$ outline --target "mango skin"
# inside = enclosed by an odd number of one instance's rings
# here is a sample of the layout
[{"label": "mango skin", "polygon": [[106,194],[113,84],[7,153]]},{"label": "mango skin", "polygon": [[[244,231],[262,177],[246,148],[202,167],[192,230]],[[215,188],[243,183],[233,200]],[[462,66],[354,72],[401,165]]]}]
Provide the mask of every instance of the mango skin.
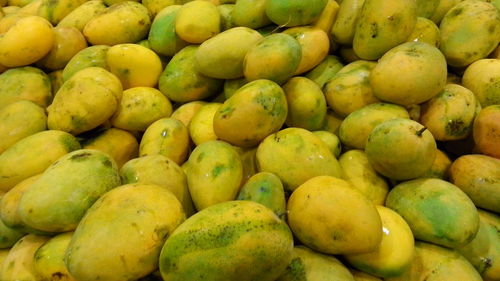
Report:
[{"label": "mango skin", "polygon": [[186,173],[189,190],[196,208],[199,211],[217,203],[234,200],[238,193],[243,174],[242,162],[239,154],[232,146],[222,141],[208,141],[196,147],[189,157],[187,169]]},{"label": "mango skin", "polygon": [[336,20],[333,24],[331,31],[331,36],[334,41],[344,45],[352,45],[356,28],[357,22],[360,16],[363,5],[366,0],[343,0],[340,5]]},{"label": "mango skin", "polygon": [[[41,173],[49,166],[59,158],[72,151],[81,148],[75,137],[65,132],[54,130],[48,130],[34,134],[19,141],[5,151],[0,156],[0,190],[7,191],[23,180],[34,175]],[[17,163],[15,166],[9,163]]]},{"label": "mango skin", "polygon": [[197,71],[196,66],[196,54],[200,47],[196,46],[187,46],[174,55],[161,74],[159,80],[159,89],[169,99],[176,102],[187,102],[204,99],[219,93],[222,88],[223,81],[205,76]]},{"label": "mango skin", "polygon": [[498,121],[500,117],[500,104],[498,105],[491,105],[482,109],[476,117],[474,121],[473,128],[473,137],[478,149],[484,154],[490,156],[500,159],[500,124]]},{"label": "mango skin", "polygon": [[14,102],[21,100],[29,100],[44,108],[48,106],[52,101],[51,85],[48,76],[42,71],[36,68],[27,66],[28,67],[22,67],[10,69],[1,74],[0,75],[0,109]]},{"label": "mango skin", "polygon": [[293,77],[283,85],[288,105],[288,113],[286,123],[288,127],[295,127],[304,128],[311,131],[320,129],[323,125],[327,110],[326,100],[320,87],[310,79],[303,77]]},{"label": "mango skin", "polygon": [[109,70],[109,68],[106,60],[107,52],[110,47],[103,45],[94,45],[86,48],[74,55],[71,59],[66,65],[63,70],[63,81],[67,81],[77,72],[85,68],[90,67],[100,67],[104,69]]},{"label": "mango skin", "polygon": [[271,209],[279,217],[284,220],[286,216],[286,201],[283,186],[280,179],[274,174],[266,172],[262,172],[251,176],[241,188],[237,197],[237,200],[247,200],[257,202]]},{"label": "mango skin", "polygon": [[4,222],[0,220],[0,249],[4,249],[12,247],[18,240],[24,236],[25,236],[25,232],[21,230],[9,227]]},{"label": "mango skin", "polygon": [[183,170],[174,162],[170,159],[162,155],[148,155],[128,161],[120,170],[120,176],[123,184],[137,183],[154,184],[165,188],[172,192],[183,206],[183,208],[187,216],[194,214],[194,209],[187,183],[187,178]]},{"label": "mango skin", "polygon": [[22,238],[11,248],[0,269],[0,275],[4,281],[31,280],[37,280],[36,278],[34,266],[34,255],[38,248],[42,246],[51,237],[28,234]]},{"label": "mango skin", "polygon": [[361,10],[355,31],[352,45],[356,55],[365,60],[375,60],[379,58],[390,49],[400,44],[405,41],[412,31],[416,23],[417,15],[416,2],[412,0],[393,0],[389,1],[379,0],[366,0]]},{"label": "mango skin", "polygon": [[189,134],[193,142],[197,145],[210,141],[219,139],[215,133],[214,128],[214,117],[218,110],[223,104],[216,102],[212,102],[202,106],[196,113],[192,118],[189,127]]},{"label": "mango skin", "polygon": [[243,26],[248,27],[253,29],[257,29],[271,24],[271,21],[266,14],[267,0],[256,0],[258,1],[250,0],[238,0],[235,4],[233,9],[231,13],[231,18],[233,23],[237,26]]},{"label": "mango skin", "polygon": [[438,47],[440,43],[440,31],[438,26],[432,21],[426,18],[418,17],[414,28],[412,32],[408,37],[406,41],[409,42],[413,41],[418,42],[423,42]]},{"label": "mango skin", "polygon": [[[88,67],[77,73],[64,83],[54,99],[53,103],[48,108],[48,128],[58,130],[66,131],[75,135],[96,128],[111,117],[117,108],[122,95],[122,86],[119,79],[111,73],[99,67]],[[82,99],[82,93],[90,94],[92,98]]]},{"label": "mango skin", "polygon": [[[370,134],[366,143],[365,151],[370,163],[376,171],[387,177],[397,180],[406,180],[419,177],[431,167],[434,161],[436,153],[436,143],[431,133],[423,126],[417,122],[407,119],[400,118],[390,120],[377,125]],[[405,150],[400,148],[405,146]]]},{"label": "mango skin", "polygon": [[310,79],[316,83],[323,89],[324,85],[337,73],[339,72],[344,65],[338,57],[332,55],[328,55],[323,61],[310,71],[305,74],[305,77]]},{"label": "mango skin", "polygon": [[[370,75],[370,82],[374,95],[381,100],[405,106],[422,103],[430,99],[442,91],[446,83],[447,75],[447,62],[444,56],[436,47],[420,42],[407,42],[396,47],[384,54],[372,71]],[[393,78],[398,76],[398,80]]]},{"label": "mango skin", "polygon": [[[83,30],[83,33],[89,43],[93,45],[108,45],[110,46],[123,43],[132,43],[137,42],[146,37],[151,24],[149,12],[146,7],[143,6],[139,3],[131,1],[125,1],[113,5],[100,14],[88,21]],[[108,28],[101,28],[105,26]]]},{"label": "mango skin", "polygon": [[127,131],[115,128],[109,128],[93,138],[88,139],[82,142],[83,147],[81,148],[88,149],[92,149],[99,150],[106,153],[110,155],[116,163],[119,168],[122,167],[125,162],[138,156],[138,151],[139,145],[134,135],[133,135]]},{"label": "mango skin", "polygon": [[[262,205],[249,201],[231,201],[218,204],[205,209],[192,216],[181,225],[175,231],[167,240],[161,252],[160,259],[160,270],[163,280],[170,281],[193,280],[191,281],[211,280],[215,281],[232,280],[248,281],[253,280],[272,281],[277,279],[289,263],[292,257],[293,243],[292,233],[286,224],[276,216],[273,212]],[[237,272],[233,268],[238,268]]]},{"label": "mango skin", "polygon": [[[382,223],[374,204],[358,191],[345,181],[331,176],[318,176],[308,180],[294,190],[287,203],[288,215],[288,222],[295,236],[305,245],[316,251],[328,254],[351,254],[367,252],[375,250],[382,240]],[[359,210],[356,212],[349,212],[353,209]]]},{"label": "mango skin", "polygon": [[[181,39],[192,44],[200,44],[212,37],[220,33],[220,15],[215,5],[209,1],[201,1],[197,0],[195,1],[190,1],[181,6],[177,14],[175,21],[175,32]],[[198,19],[204,19],[202,20],[196,20]]]},{"label": "mango skin", "polygon": [[73,232],[67,232],[57,235],[49,240],[39,248],[37,250],[34,255],[34,267],[37,278],[41,281],[61,280],[68,281],[77,281],[68,272],[64,259],[65,253],[68,246],[73,235]]},{"label": "mango skin", "polygon": [[426,178],[437,178],[445,180],[449,180],[448,179],[450,172],[450,167],[452,163],[452,162],[446,153],[441,150],[437,149],[436,153],[436,157],[435,160],[430,169],[425,172],[421,177]]},{"label": "mango skin", "polygon": [[54,25],[56,25],[67,15],[75,9],[84,3],[85,3],[85,0],[57,0],[59,1],[42,0],[39,8],[38,9],[38,15],[46,19]]},{"label": "mango skin", "polygon": [[81,50],[87,47],[87,43],[80,31],[73,27],[57,27],[53,29],[54,35],[54,44],[51,50],[41,60],[37,62],[37,65],[46,68],[50,70],[58,70],[64,68],[73,56]]},{"label": "mango skin", "polygon": [[[158,267],[158,259],[162,247],[166,240],[185,219],[185,214],[179,201],[171,192],[160,186],[144,184],[130,184],[120,186],[105,194],[90,208],[75,231],[65,255],[66,264],[70,273],[78,280],[107,280],[111,281],[134,280],[152,273]],[[102,251],[102,245],[106,245],[106,251]],[[102,243],[91,243],[96,239]]]},{"label": "mango skin", "polygon": [[457,140],[466,138],[472,131],[472,126],[476,113],[477,102],[474,93],[465,87],[455,84],[448,84],[444,87],[443,91],[422,105],[421,110],[420,122],[430,130],[436,140],[445,141]]},{"label": "mango skin", "polygon": [[326,175],[340,177],[341,173],[340,165],[330,151],[327,145],[311,132],[301,128],[287,128],[265,138],[258,147],[256,156],[258,171],[263,172],[270,172],[276,174],[282,181],[286,191],[293,191],[300,185],[306,181],[316,176]]},{"label": "mango skin", "polygon": [[90,0],[80,5],[73,10],[58,22],[57,26],[63,27],[61,26],[73,27],[77,28],[82,33],[86,24],[94,17],[102,13],[106,10],[106,5],[102,1],[98,0]]},{"label": "mango skin", "polygon": [[391,278],[386,278],[385,281],[417,281],[421,280],[434,281],[452,281],[461,279],[471,281],[481,281],[482,279],[480,275],[468,261],[461,255],[457,251],[424,242],[416,241],[415,246],[415,256],[409,268],[400,276]]},{"label": "mango skin", "polygon": [[330,42],[327,33],[318,27],[310,26],[300,26],[286,29],[283,33],[290,35],[298,41],[301,47],[302,53],[299,64],[295,71],[294,75],[299,75],[311,70],[323,61],[324,58],[328,55],[330,47]]},{"label": "mango skin", "polygon": [[313,133],[323,141],[327,145],[334,156],[336,159],[340,156],[342,149],[342,145],[339,138],[334,134],[331,132],[325,130],[322,130],[318,131],[314,131]]},{"label": "mango skin", "polygon": [[335,112],[341,116],[346,116],[355,111],[369,104],[375,103],[380,101],[374,95],[369,83],[369,79],[371,71],[377,64],[373,62],[360,60],[345,66],[336,73],[325,85],[324,90],[327,103]]},{"label": "mango skin", "polygon": [[40,174],[33,176],[28,178],[22,181],[2,196],[0,203],[0,219],[6,226],[26,232],[34,232],[29,229],[24,224],[19,216],[18,209],[19,202],[21,198],[23,193],[42,175]]},{"label": "mango skin", "polygon": [[202,106],[206,104],[206,102],[200,101],[192,101],[194,102],[189,102],[184,104],[180,106],[176,109],[174,111],[170,117],[176,119],[180,121],[188,128],[190,124],[193,117]]},{"label": "mango skin", "polygon": [[259,79],[268,79],[282,85],[290,78],[291,78],[299,65],[302,55],[301,47],[298,41],[290,35],[282,33],[278,33],[267,36],[250,49],[245,56],[244,63],[244,74],[247,81],[251,81]]},{"label": "mango skin", "polygon": [[477,154],[470,155],[465,155],[458,158],[452,163],[449,170],[450,172],[450,182],[457,186],[469,196],[476,206],[498,213],[500,212],[500,193],[499,189],[500,185],[500,160],[489,156]]},{"label": "mango skin", "polygon": [[189,134],[185,125],[179,120],[171,118],[164,118],[156,121],[147,128],[140,142],[139,151],[139,156],[142,156],[160,154],[169,158],[179,165],[183,163],[186,159],[189,147]]},{"label": "mango skin", "polygon": [[378,205],[383,205],[385,201],[389,188],[389,187],[385,179],[376,172],[371,165],[365,152],[361,150],[357,150],[350,150],[342,154],[339,159],[339,163],[342,169],[342,178],[351,184],[355,188],[363,194],[375,204]]},{"label": "mango skin", "polygon": [[500,41],[500,11],[495,8],[491,3],[475,0],[467,0],[456,5],[447,12],[440,24],[441,40],[440,49],[446,58],[447,63],[452,66],[459,67],[463,67],[485,57],[494,50]]},{"label": "mango skin", "polygon": [[234,27],[218,34],[202,43],[196,53],[195,63],[196,69],[202,74],[213,78],[226,79],[233,79],[243,77],[244,74],[243,65],[244,58],[249,49],[260,40],[264,37],[256,31],[246,27]]},{"label": "mango skin", "polygon": [[295,246],[293,252],[293,257],[284,274],[275,281],[313,280],[318,281],[355,281],[355,279],[346,267],[335,257],[325,255],[315,252],[304,246]]},{"label": "mango skin", "polygon": [[398,185],[389,192],[386,201],[386,206],[392,209],[402,216],[408,223],[416,239],[430,242],[447,247],[454,248],[459,248],[469,243],[473,239],[477,232],[479,227],[479,216],[476,208],[473,203],[466,194],[453,184],[439,179],[427,179],[423,178],[402,183]]},{"label": "mango skin", "polygon": [[156,53],[167,56],[173,56],[189,44],[183,40],[176,34],[175,29],[175,20],[179,9],[183,6],[179,5],[171,5],[164,9],[162,9],[154,19],[150,28],[148,36],[148,41],[151,45],[151,49],[155,51]]},{"label": "mango skin", "polygon": [[286,95],[282,88],[277,84],[269,80],[260,79],[251,82],[245,85],[238,90],[218,108],[213,118],[213,128],[216,135],[220,139],[241,147],[253,147],[260,143],[264,138],[280,129],[285,122],[288,112]]},{"label": "mango skin", "polygon": [[47,117],[43,108],[30,101],[24,100],[20,100],[4,107],[0,111],[0,134],[2,137],[0,140],[0,154],[18,141],[33,134],[46,130],[46,123]]},{"label": "mango skin", "polygon": [[475,62],[468,66],[463,74],[462,81],[463,86],[471,90],[475,95],[483,108],[495,104],[500,104],[500,91],[498,86],[500,82],[500,58],[495,59],[482,59]]},{"label": "mango skin", "polygon": [[[20,218],[27,226],[47,232],[61,232],[74,230],[87,210],[101,195],[120,184],[120,179],[116,163],[106,154],[96,150],[82,149],[70,153],[62,157],[45,170],[41,177],[24,192],[19,202],[18,211]],[[47,194],[52,195],[47,199]]]},{"label": "mango skin", "polygon": [[326,0],[313,0],[305,2],[298,0],[283,1],[277,0],[268,0],[266,3],[266,14],[270,20],[278,25],[288,26],[288,27],[309,25],[319,18],[328,1]]}]

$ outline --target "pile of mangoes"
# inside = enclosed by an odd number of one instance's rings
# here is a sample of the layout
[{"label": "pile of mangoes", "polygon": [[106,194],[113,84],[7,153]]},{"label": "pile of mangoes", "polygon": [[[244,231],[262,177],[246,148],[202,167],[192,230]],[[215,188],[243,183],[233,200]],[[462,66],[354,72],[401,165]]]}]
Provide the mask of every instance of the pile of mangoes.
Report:
[{"label": "pile of mangoes", "polygon": [[79,281],[350,281],[375,280],[398,281],[500,281],[500,0],[141,0],[0,0],[0,281],[74,280]]}]

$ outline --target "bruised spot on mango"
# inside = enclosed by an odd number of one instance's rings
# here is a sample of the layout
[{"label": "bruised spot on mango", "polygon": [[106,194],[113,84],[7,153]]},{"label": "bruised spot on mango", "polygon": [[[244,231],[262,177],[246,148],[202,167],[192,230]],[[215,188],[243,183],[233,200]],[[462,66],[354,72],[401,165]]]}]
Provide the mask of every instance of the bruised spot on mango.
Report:
[{"label": "bruised spot on mango", "polygon": [[70,157],[69,160],[75,161],[78,162],[84,161],[88,156],[92,156],[92,154],[88,152],[84,152],[82,153],[76,154]]},{"label": "bruised spot on mango", "polygon": [[469,130],[469,127],[465,125],[464,121],[460,119],[451,119],[453,120],[449,120],[445,128],[446,132],[448,135],[457,136],[461,136]]},{"label": "bruised spot on mango", "polygon": [[213,168],[211,174],[213,178],[214,176],[214,178],[220,175],[223,171],[227,169],[227,167],[226,166],[222,164],[219,164],[217,165]]},{"label": "bruised spot on mango", "polygon": [[293,280],[300,281],[305,281],[307,280],[306,275],[306,271],[305,266],[302,261],[300,257],[295,257],[297,258],[292,259],[291,263],[290,263],[285,271],[290,272],[290,275],[293,276]]}]

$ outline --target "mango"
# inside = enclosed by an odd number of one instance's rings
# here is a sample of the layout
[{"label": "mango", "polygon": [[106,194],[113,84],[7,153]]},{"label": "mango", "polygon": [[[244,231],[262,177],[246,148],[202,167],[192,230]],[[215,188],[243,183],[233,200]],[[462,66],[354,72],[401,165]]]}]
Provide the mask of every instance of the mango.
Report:
[{"label": "mango", "polygon": [[433,21],[437,25],[439,25],[446,13],[452,8],[459,3],[463,1],[464,0],[440,0],[437,6],[434,11],[434,12],[429,19]]},{"label": "mango", "polygon": [[[123,2],[117,3],[109,7],[103,12],[97,15],[87,22],[83,30],[83,33],[89,43],[93,45],[109,45],[109,46],[126,43],[135,43],[146,37],[151,24],[149,12],[146,7],[143,6],[139,3],[131,1],[125,1]],[[102,28],[104,26],[107,28]]]},{"label": "mango", "polygon": [[339,138],[334,134],[328,131],[322,130],[320,131],[313,131],[313,133],[323,141],[329,148],[335,158],[339,157],[342,150],[342,145]]},{"label": "mango", "polygon": [[34,266],[34,255],[38,248],[42,246],[51,237],[28,234],[22,238],[12,247],[4,261],[0,270],[0,275],[3,280],[7,281],[30,280],[37,280],[36,278]]},{"label": "mango", "polygon": [[175,20],[175,32],[184,41],[194,44],[199,44],[220,33],[220,15],[216,7],[217,6],[209,1],[194,0],[182,5],[177,14]]},{"label": "mango", "polygon": [[288,266],[286,272],[279,278],[275,281],[311,280],[324,281],[328,280],[335,281],[355,281],[355,279],[346,267],[335,257],[321,254],[313,251],[303,246],[296,246],[293,250],[293,256],[292,260]]},{"label": "mango", "polygon": [[446,181],[438,179],[430,179],[423,178],[404,182],[399,184],[389,192],[386,201],[386,206],[394,210],[404,218],[410,227],[416,239],[429,242],[451,248],[459,248],[469,243],[475,236],[479,227],[479,216],[473,203],[466,194],[456,186]]},{"label": "mango", "polygon": [[269,208],[279,217],[284,220],[286,216],[286,201],[283,186],[280,179],[274,174],[266,172],[262,172],[251,176],[241,188],[237,197],[237,200],[247,200],[259,203]]},{"label": "mango", "polygon": [[495,212],[500,212],[500,194],[499,190],[500,184],[500,160],[485,155],[475,154],[461,156],[454,161],[449,168],[450,178],[450,182],[457,186],[470,197],[476,206]]},{"label": "mango", "polygon": [[196,147],[189,157],[187,169],[186,173],[188,185],[191,196],[197,210],[201,210],[218,203],[234,200],[237,196],[242,178],[243,169],[241,159],[237,151],[230,145],[222,141],[208,141]]},{"label": "mango", "polygon": [[327,3],[321,14],[317,20],[315,21],[313,25],[321,29],[326,33],[329,34],[332,28],[333,24],[336,20],[339,9],[339,4],[334,0],[327,0]]},{"label": "mango", "polygon": [[1,220],[6,226],[23,231],[28,231],[33,232],[26,226],[25,226],[20,217],[18,211],[19,202],[23,193],[42,175],[40,174],[28,178],[22,181],[15,186],[10,190],[3,195],[0,202],[0,216]]},{"label": "mango", "polygon": [[41,0],[40,8],[39,6],[38,11],[38,15],[46,19],[54,25],[57,25],[63,18],[85,2],[85,0],[55,0],[57,1],[49,0]]},{"label": "mango", "polygon": [[9,248],[13,246],[17,241],[25,235],[24,231],[14,228],[7,226],[4,222],[0,220],[0,248],[3,249]]},{"label": "mango", "polygon": [[[54,130],[47,130],[32,135],[21,140],[0,154],[0,190],[7,191],[23,180],[42,172],[58,159],[71,151],[79,149],[80,145],[75,137],[65,132]],[[11,165],[11,163],[16,163],[16,165]]]},{"label": "mango", "polygon": [[482,109],[476,117],[474,121],[473,128],[473,137],[478,149],[484,154],[490,156],[500,159],[500,124],[498,121],[500,117],[500,104],[498,105],[491,105]]},{"label": "mango", "polygon": [[[430,99],[442,91],[446,83],[447,73],[447,62],[444,56],[436,47],[420,42],[407,42],[396,47],[385,53],[371,72],[370,77],[370,82],[374,95],[380,100],[406,106],[422,103]],[[398,76],[398,80],[393,78]]]},{"label": "mango", "polygon": [[275,280],[284,272],[292,257],[293,243],[292,233],[286,224],[276,216],[273,212],[262,205],[249,201],[231,201],[214,205],[199,212],[188,219],[172,233],[163,246],[160,257],[160,272],[164,281],[173,281],[190,280],[194,281],[209,280],[238,280],[247,281],[254,280],[271,281]]},{"label": "mango", "polygon": [[106,10],[106,5],[100,0],[91,0],[81,4],[61,19],[57,25],[57,26],[61,27],[65,26],[66,27],[74,27],[78,29],[82,33],[85,26],[92,18],[102,13]]},{"label": "mango", "polygon": [[240,156],[242,163],[242,167],[243,169],[241,185],[244,185],[253,175],[257,174],[256,161],[256,152],[257,148],[247,148],[233,147],[236,149]]},{"label": "mango", "polygon": [[217,6],[217,9],[220,15],[220,19],[221,23],[220,26],[221,32],[229,29],[235,27],[235,25],[232,18],[232,14],[235,6],[235,4],[222,4]]},{"label": "mango", "polygon": [[[135,280],[151,273],[158,267],[158,260],[162,247],[166,240],[185,219],[185,215],[181,205],[175,196],[165,188],[154,185],[142,184],[138,183],[120,186],[104,194],[88,211],[75,231],[65,254],[65,261],[71,275],[78,280],[107,280],[112,281]],[[101,250],[104,244],[107,250]]]},{"label": "mango", "polygon": [[159,80],[159,89],[166,97],[175,102],[187,102],[204,99],[219,93],[222,88],[223,82],[217,79],[211,78],[204,75],[197,71],[196,64],[196,54],[201,47],[195,46],[187,46],[174,55],[161,74]]},{"label": "mango", "polygon": [[320,16],[327,3],[327,0],[311,0],[306,2],[299,0],[282,1],[280,0],[267,0],[265,6],[266,10],[266,14],[270,20],[278,25],[291,27],[296,26],[302,26],[310,24],[316,21]]},{"label": "mango", "polygon": [[270,172],[276,174],[281,180],[286,191],[292,191],[309,179],[318,176],[333,176],[340,177],[341,173],[340,165],[330,151],[327,145],[311,132],[301,128],[287,128],[265,138],[258,147],[256,156],[258,171],[263,172]]},{"label": "mango", "polygon": [[375,250],[382,241],[382,223],[374,204],[358,191],[345,181],[331,176],[319,176],[310,179],[295,189],[287,202],[288,216],[288,222],[295,236],[304,244],[314,250],[329,254],[351,254],[367,252]]},{"label": "mango", "polygon": [[339,3],[340,4],[339,9],[336,20],[333,24],[331,31],[331,35],[333,40],[341,44],[348,45],[352,45],[356,28],[357,22],[360,16],[362,8],[364,4],[365,0],[344,0]]},{"label": "mango", "polygon": [[[122,86],[119,79],[111,73],[99,67],[89,67],[78,72],[65,82],[56,95],[53,102],[48,108],[48,128],[54,130],[60,130],[69,132],[75,135],[95,128],[107,121],[113,114],[117,108],[122,95]],[[82,99],[82,94],[90,95],[87,99]]]},{"label": "mango", "polygon": [[71,59],[66,65],[63,70],[63,81],[69,80],[73,75],[79,71],[89,67],[100,67],[104,69],[109,70],[106,59],[106,56],[110,46],[101,45],[97,45],[88,47],[75,54]]},{"label": "mango", "polygon": [[243,64],[245,56],[248,51],[255,44],[264,37],[260,33],[252,29],[245,27],[234,27],[218,34],[202,43],[196,52],[195,57],[195,64],[196,70],[202,74],[213,78],[226,79],[232,79],[239,78],[244,76],[244,68]]},{"label": "mango", "polygon": [[50,232],[61,232],[74,230],[87,210],[101,195],[120,184],[120,179],[116,163],[106,154],[96,150],[82,149],[67,154],[54,163],[23,193],[19,202],[18,211],[20,217],[24,224],[35,229]]},{"label": "mango", "polygon": [[73,232],[67,232],[57,235],[49,240],[39,248],[37,250],[34,254],[34,264],[35,274],[39,280],[44,281],[56,280],[77,281],[69,273],[64,260],[65,253],[68,246],[73,235]]},{"label": "mango", "polygon": [[426,178],[437,178],[445,180],[447,180],[449,176],[450,172],[450,167],[452,163],[452,162],[446,153],[441,150],[437,149],[436,153],[436,157],[430,169],[425,172],[421,177]]},{"label": "mango", "polygon": [[472,126],[476,113],[476,99],[473,92],[462,86],[455,84],[447,84],[444,88],[442,92],[423,104],[421,110],[420,122],[429,129],[436,140],[445,141],[457,140],[466,138],[472,131]]},{"label": "mango", "polygon": [[324,60],[310,71],[304,75],[305,77],[310,79],[316,83],[323,89],[324,85],[337,73],[339,72],[344,65],[338,57],[332,55],[328,55]]},{"label": "mango", "polygon": [[114,128],[110,128],[103,131],[96,136],[85,140],[82,143],[82,148],[99,150],[110,155],[117,164],[118,168],[122,167],[124,163],[133,158],[137,157],[139,145],[134,135],[124,130]]},{"label": "mango", "polygon": [[466,68],[462,78],[462,85],[472,91],[475,95],[482,107],[485,107],[496,104],[500,104],[500,91],[498,87],[500,80],[500,59],[482,59],[473,63]]},{"label": "mango", "polygon": [[52,101],[51,85],[48,76],[42,71],[36,68],[27,66],[28,67],[22,67],[10,69],[1,74],[0,75],[0,109],[10,104],[20,100],[29,100],[44,108],[48,106]]},{"label": "mango", "polygon": [[290,127],[295,127],[304,128],[311,131],[321,129],[324,123],[327,109],[326,101],[323,93],[318,85],[308,78],[302,77],[294,77],[282,86],[286,96],[288,107],[288,115],[285,123]]},{"label": "mango", "polygon": [[487,57],[488,54],[494,50],[500,41],[500,11],[495,8],[491,3],[475,0],[466,0],[456,5],[448,11],[442,20],[440,25],[441,39],[440,49],[446,58],[448,64],[457,67],[464,67],[480,59]]},{"label": "mango", "polygon": [[170,118],[165,118],[158,120],[149,126],[144,133],[140,142],[139,151],[139,156],[153,155],[160,154],[169,158],[178,164],[182,164],[186,158],[189,147],[189,135],[186,126],[180,121]]},{"label": "mango", "polygon": [[428,0],[418,0],[416,1],[417,7],[417,15],[420,17],[426,18],[430,18],[435,12],[438,6],[440,1]]},{"label": "mango", "polygon": [[28,100],[20,100],[4,107],[0,111],[0,134],[2,137],[0,140],[0,154],[20,140],[31,135],[45,130],[47,117],[43,108]]},{"label": "mango", "polygon": [[257,29],[271,24],[271,21],[268,17],[266,13],[267,4],[267,0],[240,0],[235,3],[231,16],[232,22],[237,26],[241,26],[248,27],[253,29]]},{"label": "mango", "polygon": [[140,2],[142,3],[142,5],[146,7],[149,11],[153,19],[154,18],[165,8],[177,4],[178,4],[176,0],[144,0]]},{"label": "mango", "polygon": [[302,53],[299,64],[295,71],[294,75],[298,75],[311,70],[323,61],[328,54],[330,46],[329,39],[327,33],[318,27],[310,26],[300,26],[287,29],[282,33],[290,35],[298,41],[301,47]]},{"label": "mango", "polygon": [[357,110],[349,114],[339,126],[339,138],[341,139],[342,143],[353,148],[364,149],[369,136],[373,129],[378,125],[389,120],[399,118],[410,118],[408,112],[404,107],[388,103],[374,103]]},{"label": "mango", "polygon": [[266,79],[282,84],[292,77],[297,69],[301,60],[302,54],[301,46],[296,39],[289,35],[284,33],[277,33],[268,36],[261,40],[248,51],[244,59],[244,75],[247,81],[251,81],[261,79]]},{"label": "mango", "polygon": [[416,1],[412,0],[393,0],[389,1],[381,0],[365,0],[357,21],[356,27],[352,44],[355,54],[361,58],[367,60],[375,60],[379,58],[390,49],[404,42],[414,28],[417,18],[417,12]]},{"label": "mango", "polygon": [[376,63],[368,61],[359,60],[345,66],[336,73],[324,86],[324,91],[327,103],[335,112],[341,116],[346,116],[355,111],[362,108],[366,105],[378,102],[380,101],[374,96],[369,80],[370,74],[376,64]]},{"label": "mango", "polygon": [[[418,42],[422,42],[427,43],[436,47],[438,47],[440,42],[440,31],[438,26],[432,21],[426,18],[422,17],[418,17],[414,28],[412,32],[408,37],[406,41],[409,42],[413,41]],[[431,1],[437,3],[440,1]]]},{"label": "mango", "polygon": [[63,69],[73,56],[83,49],[87,47],[87,43],[84,37],[80,31],[73,27],[57,27],[53,29],[54,35],[54,44],[52,48],[46,56],[38,62],[38,64],[48,69],[52,70],[56,70]]},{"label": "mango", "polygon": [[288,112],[287,103],[287,99],[283,90],[278,84],[269,80],[261,79],[250,82],[239,89],[218,108],[213,118],[213,129],[217,137],[234,145],[245,147],[251,147],[256,145],[269,135],[279,130],[284,123]]},{"label": "mango", "polygon": [[168,56],[173,56],[187,45],[189,44],[181,39],[177,34],[175,30],[175,20],[179,10],[183,6],[179,5],[171,5],[161,10],[155,17],[149,30],[148,41],[150,44],[152,49],[158,54]]}]

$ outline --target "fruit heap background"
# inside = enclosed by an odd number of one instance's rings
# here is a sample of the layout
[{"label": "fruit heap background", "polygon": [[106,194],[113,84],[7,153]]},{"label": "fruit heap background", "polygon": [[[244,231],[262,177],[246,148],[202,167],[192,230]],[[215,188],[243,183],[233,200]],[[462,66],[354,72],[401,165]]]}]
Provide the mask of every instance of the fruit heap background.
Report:
[{"label": "fruit heap background", "polygon": [[375,280],[398,281],[500,281],[500,11],[500,0],[144,0],[140,2],[116,0],[0,0],[0,281],[68,280],[87,281],[161,280],[170,281],[346,281]]}]

